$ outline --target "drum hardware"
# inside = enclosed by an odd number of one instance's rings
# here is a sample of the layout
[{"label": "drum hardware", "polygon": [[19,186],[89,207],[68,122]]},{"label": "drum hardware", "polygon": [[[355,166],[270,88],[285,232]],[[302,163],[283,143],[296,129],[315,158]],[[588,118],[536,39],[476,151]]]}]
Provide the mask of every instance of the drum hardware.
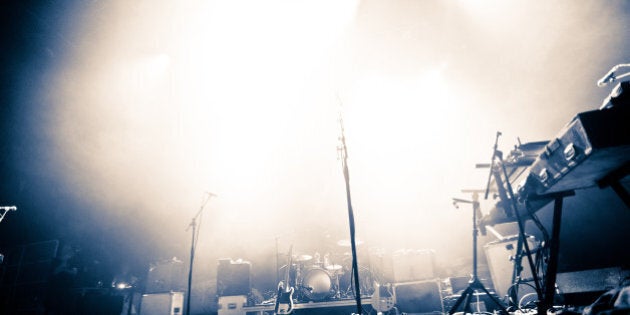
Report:
[{"label": "drum hardware", "polygon": [[312,301],[322,301],[338,295],[338,289],[337,280],[333,284],[333,278],[326,270],[319,267],[314,267],[304,272],[304,276],[302,277],[299,285],[300,289],[300,293],[304,296],[305,300]]}]

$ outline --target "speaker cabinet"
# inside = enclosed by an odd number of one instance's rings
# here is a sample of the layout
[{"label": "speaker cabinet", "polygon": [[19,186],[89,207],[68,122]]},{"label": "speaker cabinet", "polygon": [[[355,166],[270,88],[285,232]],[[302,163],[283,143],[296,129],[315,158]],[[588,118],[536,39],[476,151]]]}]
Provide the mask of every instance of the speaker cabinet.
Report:
[{"label": "speaker cabinet", "polygon": [[218,315],[241,315],[245,314],[244,308],[247,303],[247,295],[240,295],[238,296],[220,296],[218,299]]},{"label": "speaker cabinet", "polygon": [[184,299],[184,292],[168,292],[170,293],[144,294],[142,297],[140,312],[141,315],[183,315]]},{"label": "speaker cabinet", "polygon": [[428,281],[423,281],[393,284],[393,288],[395,304],[399,311],[406,313],[443,313],[444,311],[440,282],[437,280],[426,280]]},{"label": "speaker cabinet", "polygon": [[173,291],[179,292],[180,291],[185,291],[186,287],[187,269],[184,263],[180,261],[166,261],[168,262],[163,262],[152,267],[149,271],[147,277],[147,281],[144,293],[150,294],[151,293],[167,293]]},{"label": "speaker cabinet", "polygon": [[[510,236],[501,241],[497,241],[486,244],[484,248],[490,273],[495,291],[500,297],[506,296],[509,288],[512,286],[512,276],[514,268],[514,258],[516,254],[516,249],[518,241],[518,236]],[[533,276],[527,260],[527,256],[523,256],[522,261],[522,265],[523,269],[521,273],[521,277],[526,283],[531,281]],[[538,244],[533,236],[528,236],[528,241],[529,247],[531,251],[535,252],[538,247]],[[521,285],[519,288],[519,296],[530,293],[530,286]]]},{"label": "speaker cabinet", "polygon": [[408,282],[432,279],[435,279],[435,254],[433,250],[404,250],[395,252],[392,257],[393,282]]},{"label": "speaker cabinet", "polygon": [[630,270],[623,270],[618,267],[610,267],[612,268],[595,269],[558,273],[556,281],[557,287],[561,295],[562,300],[565,304],[578,305],[587,305],[593,302],[605,292],[612,289],[617,288],[622,281],[630,277]]},{"label": "speaker cabinet", "polygon": [[239,260],[237,261],[233,261],[229,259],[223,259],[219,261],[217,269],[217,296],[230,296],[249,295],[251,288],[251,264],[248,262]]}]

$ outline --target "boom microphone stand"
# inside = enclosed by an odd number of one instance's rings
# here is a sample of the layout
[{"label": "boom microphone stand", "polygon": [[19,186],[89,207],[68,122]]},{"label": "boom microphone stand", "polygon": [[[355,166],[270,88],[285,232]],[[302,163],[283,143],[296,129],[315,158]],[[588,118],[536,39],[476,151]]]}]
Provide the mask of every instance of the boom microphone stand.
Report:
[{"label": "boom microphone stand", "polygon": [[341,118],[341,111],[339,120],[341,129],[341,137],[340,135],[341,147],[339,148],[339,153],[341,154],[343,171],[345,183],[348,213],[352,259],[352,278],[354,281],[354,287],[355,299],[357,310],[357,314],[363,314],[362,308],[358,267],[356,248],[355,231],[355,223],[350,191],[349,173],[347,161],[348,156],[346,144],[342,116]]},{"label": "boom microphone stand", "polygon": [[453,203],[456,207],[458,203],[471,203],[473,206],[473,214],[472,218],[473,222],[473,269],[471,278],[468,286],[457,300],[448,313],[453,315],[465,299],[464,311],[473,313],[470,309],[470,300],[476,290],[480,290],[486,293],[486,294],[501,310],[504,314],[508,314],[507,310],[496,297],[490,294],[490,293],[478,279],[477,266],[477,239],[479,231],[477,225],[477,214],[479,211],[478,193],[474,192],[472,201],[454,198],[453,199]]},{"label": "boom microphone stand", "polygon": [[192,281],[193,269],[194,257],[199,233],[199,229],[197,229],[197,218],[201,219],[204,207],[208,202],[211,198],[217,196],[214,194],[206,191],[206,199],[202,203],[201,207],[192,219],[186,231],[192,227],[192,237],[190,253],[190,261],[188,278],[187,287],[186,306],[186,310],[185,314],[188,315],[190,314],[190,309],[191,293]]}]

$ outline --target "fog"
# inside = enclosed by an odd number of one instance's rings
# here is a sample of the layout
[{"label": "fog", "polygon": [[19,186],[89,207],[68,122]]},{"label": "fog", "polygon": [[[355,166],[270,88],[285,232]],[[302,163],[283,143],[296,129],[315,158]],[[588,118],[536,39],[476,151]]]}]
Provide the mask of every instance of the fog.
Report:
[{"label": "fog", "polygon": [[[628,7],[623,1],[394,1],[228,1],[134,1],[88,2],[53,11],[66,18],[50,20],[53,36],[47,46],[52,65],[43,69],[46,83],[34,91],[24,113],[32,133],[22,141],[41,141],[46,157],[36,167],[50,176],[52,187],[74,206],[57,233],[68,238],[98,231],[103,235],[121,234],[116,245],[149,262],[176,256],[186,262],[190,246],[190,221],[202,209],[196,221],[200,233],[196,263],[198,283],[212,283],[217,258],[250,259],[257,274],[271,277],[291,244],[296,254],[328,253],[342,255],[350,249],[337,244],[350,238],[345,186],[339,152],[342,117],[347,147],[351,189],[361,260],[373,252],[406,249],[433,249],[441,265],[466,275],[470,258],[471,210],[464,205],[454,209],[451,197],[471,199],[462,189],[486,189],[487,169],[475,169],[475,163],[489,163],[496,132],[503,132],[498,146],[507,153],[515,144],[550,139],[578,112],[596,109],[611,90],[594,85],[614,64],[628,61]],[[482,210],[487,211],[494,202],[487,200]],[[208,193],[217,194],[205,204]]]}]

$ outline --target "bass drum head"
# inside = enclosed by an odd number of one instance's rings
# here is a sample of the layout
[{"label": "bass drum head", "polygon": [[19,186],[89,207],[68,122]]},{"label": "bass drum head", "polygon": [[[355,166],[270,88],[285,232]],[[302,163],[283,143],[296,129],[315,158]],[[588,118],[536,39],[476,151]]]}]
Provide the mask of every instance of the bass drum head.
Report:
[{"label": "bass drum head", "polygon": [[304,276],[302,280],[301,291],[304,296],[308,299],[314,301],[320,301],[330,297],[334,294],[331,276],[324,270],[319,268],[315,268],[307,271]]}]

